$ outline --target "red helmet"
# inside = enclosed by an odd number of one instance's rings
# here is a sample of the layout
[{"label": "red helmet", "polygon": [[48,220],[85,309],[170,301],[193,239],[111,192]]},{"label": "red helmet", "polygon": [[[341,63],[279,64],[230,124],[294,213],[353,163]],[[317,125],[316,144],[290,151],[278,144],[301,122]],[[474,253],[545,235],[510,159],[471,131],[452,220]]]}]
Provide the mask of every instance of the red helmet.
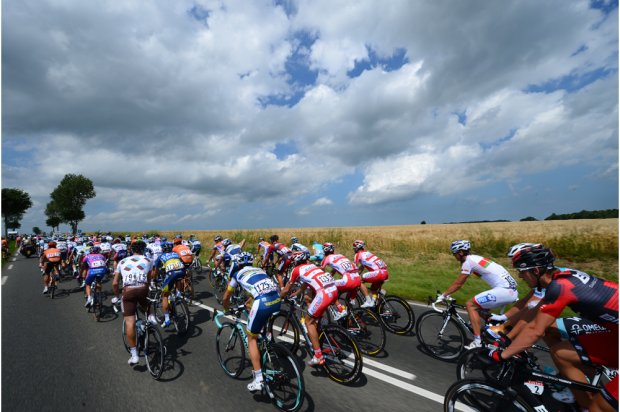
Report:
[{"label": "red helmet", "polygon": [[353,248],[355,252],[360,251],[358,250],[363,250],[365,249],[365,245],[364,241],[360,240],[355,240],[353,243]]}]

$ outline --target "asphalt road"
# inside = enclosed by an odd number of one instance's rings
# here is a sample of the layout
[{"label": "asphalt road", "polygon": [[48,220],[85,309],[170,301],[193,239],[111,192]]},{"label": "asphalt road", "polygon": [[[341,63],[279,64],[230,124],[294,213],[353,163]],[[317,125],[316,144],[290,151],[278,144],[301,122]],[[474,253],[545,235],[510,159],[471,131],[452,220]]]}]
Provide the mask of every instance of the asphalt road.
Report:
[{"label": "asphalt road", "polygon": [[[171,329],[163,331],[167,352],[164,372],[160,381],[153,381],[143,361],[136,367],[127,366],[128,354],[123,345],[121,333],[122,317],[113,313],[110,305],[111,283],[103,284],[107,293],[106,316],[98,323],[83,307],[85,300],[74,279],[65,281],[59,285],[60,296],[53,300],[42,294],[42,282],[36,259],[17,256],[2,269],[2,409],[9,411],[101,411],[130,409],[134,410],[221,411],[275,411],[267,396],[250,394],[246,388],[252,371],[245,370],[241,380],[230,379],[219,367],[215,350],[216,325],[212,321],[212,307],[220,308],[213,297],[207,280],[199,276],[196,290],[199,303],[191,306],[193,328],[189,336],[180,339]],[[364,377],[353,386],[339,385],[312,368],[303,366],[306,386],[306,397],[302,411],[442,411],[443,394],[455,379],[455,365],[433,359],[420,351],[415,336],[398,336],[388,333],[385,353],[375,358],[364,357]],[[416,318],[428,308],[413,306]]]}]

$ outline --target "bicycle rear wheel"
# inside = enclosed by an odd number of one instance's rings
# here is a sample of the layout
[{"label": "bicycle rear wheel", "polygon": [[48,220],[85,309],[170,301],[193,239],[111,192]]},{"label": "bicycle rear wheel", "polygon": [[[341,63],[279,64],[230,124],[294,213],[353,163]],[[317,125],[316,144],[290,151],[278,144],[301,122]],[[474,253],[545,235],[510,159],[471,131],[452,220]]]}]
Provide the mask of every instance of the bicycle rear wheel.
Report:
[{"label": "bicycle rear wheel", "polygon": [[127,339],[126,330],[126,323],[124,318],[123,320],[122,329],[122,333],[123,343],[127,352],[129,353],[130,351],[130,347]]},{"label": "bicycle rear wheel", "polygon": [[303,375],[298,364],[293,355],[285,346],[275,343],[266,343],[266,349],[263,353],[261,365],[262,372],[264,379],[266,391],[277,408],[283,411],[297,411],[302,406],[305,394]]},{"label": "bicycle rear wheel", "polygon": [[465,332],[459,324],[455,320],[450,317],[445,317],[443,313],[432,310],[424,313],[420,316],[416,325],[416,332],[417,338],[423,349],[435,358],[445,360],[453,360],[459,357],[463,351],[465,344]]},{"label": "bicycle rear wheel", "polygon": [[183,279],[181,282],[182,288],[182,294],[185,301],[189,303],[189,302],[193,301],[195,297],[195,293],[193,284],[192,275],[193,274],[189,273]]},{"label": "bicycle rear wheel", "polygon": [[410,333],[414,326],[414,320],[415,320],[413,311],[407,302],[403,299],[397,296],[391,295],[387,295],[382,299],[377,308],[378,313],[386,329],[396,334],[402,335]]},{"label": "bicycle rear wheel", "polygon": [[189,309],[187,304],[184,300],[180,299],[176,299],[170,303],[172,318],[176,331],[178,335],[185,335],[189,331],[190,327],[190,314]]},{"label": "bicycle rear wheel", "polygon": [[227,286],[227,282],[224,276],[222,275],[215,278],[215,286],[213,287],[214,291],[214,294],[218,303],[222,305],[222,302],[223,296]]},{"label": "bicycle rear wheel", "polygon": [[216,351],[220,365],[226,374],[234,378],[238,377],[242,372],[245,366],[246,361],[245,354],[245,346],[241,334],[234,323],[224,322],[216,334]]},{"label": "bicycle rear wheel", "polygon": [[444,412],[451,412],[463,410],[464,405],[476,411],[515,412],[534,412],[535,410],[520,396],[514,392],[487,382],[480,380],[471,380],[467,379],[455,383],[447,390],[444,400]]},{"label": "bicycle rear wheel", "polygon": [[362,356],[358,346],[354,339],[347,333],[345,329],[337,325],[326,325],[321,331],[319,335],[319,341],[325,362],[323,366],[326,372],[331,379],[339,383],[346,384],[352,383],[358,380],[362,372]]},{"label": "bicycle rear wheel", "polygon": [[96,321],[98,321],[99,322],[102,317],[103,313],[103,292],[99,290],[97,290],[94,294],[93,304],[93,308]]},{"label": "bicycle rear wheel", "polygon": [[149,325],[146,329],[143,339],[145,340],[144,345],[144,353],[147,367],[153,378],[157,380],[160,378],[163,372],[163,368],[165,353],[165,349],[162,337],[157,327],[153,325]]},{"label": "bicycle rear wheel", "polygon": [[298,330],[290,312],[283,310],[269,319],[267,329],[271,335],[273,341],[282,345],[291,351],[291,353],[296,353],[299,347],[300,339],[300,331]]},{"label": "bicycle rear wheel", "polygon": [[386,335],[384,327],[378,316],[371,310],[364,308],[359,308],[355,309],[351,309],[352,313],[347,316],[344,321],[347,330],[356,341],[361,352],[367,355],[372,356],[376,355],[384,349],[386,341]]}]

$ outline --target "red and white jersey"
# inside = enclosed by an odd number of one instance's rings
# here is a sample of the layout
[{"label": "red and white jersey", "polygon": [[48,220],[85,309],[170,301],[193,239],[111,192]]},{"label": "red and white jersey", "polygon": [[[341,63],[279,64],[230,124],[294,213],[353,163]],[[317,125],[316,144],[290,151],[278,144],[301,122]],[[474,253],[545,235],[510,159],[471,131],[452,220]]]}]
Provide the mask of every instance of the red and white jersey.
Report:
[{"label": "red and white jersey", "polygon": [[329,291],[336,289],[333,277],[315,265],[310,263],[306,263],[295,267],[292,272],[290,282],[296,282],[298,279],[307,284],[316,292],[323,290]]},{"label": "red and white jersey", "polygon": [[505,268],[489,259],[476,255],[467,255],[465,262],[462,263],[461,274],[468,275],[474,274],[480,276],[491,288],[501,287],[513,289],[516,289],[517,284],[513,277],[509,274]]},{"label": "red and white jersey", "polygon": [[355,264],[359,267],[360,265],[364,267],[369,271],[387,270],[387,266],[384,261],[383,261],[375,255],[370,252],[362,250],[356,253],[354,260]]},{"label": "red and white jersey", "polygon": [[342,254],[330,254],[324,258],[321,264],[321,268],[324,269],[329,265],[333,269],[339,273],[343,277],[347,276],[350,278],[359,277],[357,266]]},{"label": "red and white jersey", "polygon": [[273,247],[275,251],[278,255],[283,256],[290,254],[292,254],[292,252],[287,246],[282,243],[275,243],[274,242]]}]

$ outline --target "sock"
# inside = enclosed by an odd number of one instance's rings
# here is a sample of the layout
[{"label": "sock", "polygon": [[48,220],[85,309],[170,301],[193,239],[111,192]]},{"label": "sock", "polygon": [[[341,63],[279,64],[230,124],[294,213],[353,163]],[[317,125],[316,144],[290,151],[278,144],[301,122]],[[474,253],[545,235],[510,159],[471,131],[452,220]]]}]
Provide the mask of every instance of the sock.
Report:
[{"label": "sock", "polygon": [[344,312],[345,308],[340,302],[336,302],[336,306],[338,310],[339,313],[340,311],[340,313]]},{"label": "sock", "polygon": [[252,371],[254,377],[254,381],[257,382],[263,382],[262,370],[255,370],[257,371]]},{"label": "sock", "polygon": [[169,321],[170,320],[170,316],[168,312],[166,312],[165,315],[165,321]]},{"label": "sock", "polygon": [[481,341],[481,337],[479,336],[474,336],[474,341],[479,342]]},{"label": "sock", "polygon": [[130,353],[132,357],[134,357],[138,356],[137,349],[136,347],[131,347],[130,349]]},{"label": "sock", "polygon": [[323,355],[322,354],[322,350],[320,349],[315,349],[314,351],[314,355],[315,357],[321,359]]}]

